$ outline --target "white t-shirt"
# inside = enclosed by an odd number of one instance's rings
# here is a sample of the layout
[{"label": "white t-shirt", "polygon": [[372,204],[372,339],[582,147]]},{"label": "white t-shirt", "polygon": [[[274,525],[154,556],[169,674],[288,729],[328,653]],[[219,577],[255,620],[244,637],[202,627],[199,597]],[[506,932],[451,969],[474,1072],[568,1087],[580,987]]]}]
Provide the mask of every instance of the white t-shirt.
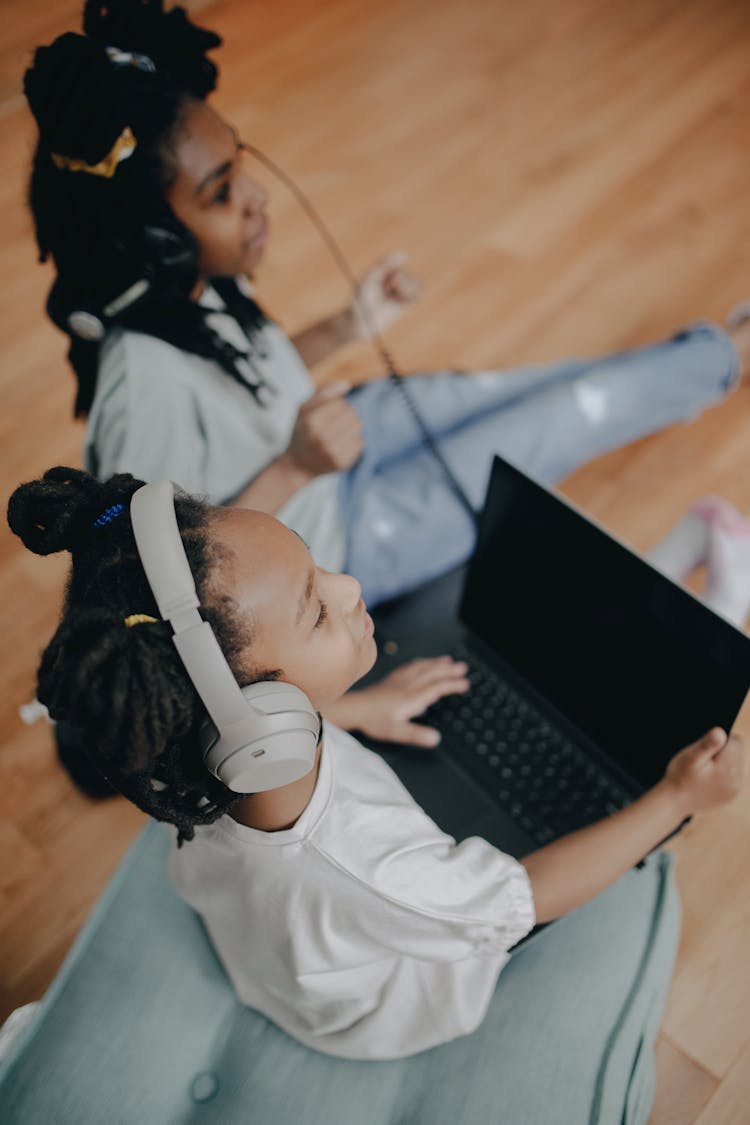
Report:
[{"label": "white t-shirt", "polygon": [[[95,394],[86,427],[84,459],[87,469],[100,479],[122,471],[148,481],[171,479],[190,492],[207,497],[214,503],[228,503],[237,497],[257,474],[287,448],[299,406],[315,391],[307,368],[290,340],[277,325],[267,322],[255,339],[254,365],[271,389],[264,405],[212,360],[183,351],[154,336],[117,328],[109,332],[102,345]],[[304,538],[318,564],[330,570],[342,570],[345,554],[345,535],[338,497],[340,473],[321,475],[297,492],[276,515]],[[248,352],[248,340],[238,322],[226,312],[218,292],[207,286],[199,303],[216,310],[209,319],[212,328],[241,351]]]},{"label": "white t-shirt", "polygon": [[318,1051],[357,1059],[388,1059],[409,1055],[475,1030],[483,1018],[509,951],[534,925],[535,915],[529,879],[521,864],[476,836],[457,845],[419,807],[386,763],[349,735],[326,723],[318,780],[310,803],[292,828],[268,834],[236,823],[229,815],[196,830],[195,839],[172,853],[169,872],[180,895],[199,912],[240,999],[269,1017],[290,1034]]}]

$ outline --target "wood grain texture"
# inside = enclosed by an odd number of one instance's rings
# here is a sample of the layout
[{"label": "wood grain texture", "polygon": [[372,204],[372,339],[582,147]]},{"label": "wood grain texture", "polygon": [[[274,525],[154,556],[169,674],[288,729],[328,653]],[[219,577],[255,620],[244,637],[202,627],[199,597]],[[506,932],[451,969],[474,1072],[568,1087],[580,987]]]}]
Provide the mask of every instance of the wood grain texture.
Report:
[{"label": "wood grain texture", "polygon": [[[226,37],[217,107],[302,183],[333,228],[357,271],[393,247],[404,246],[425,283],[424,299],[390,333],[389,342],[404,369],[502,367],[633,346],[661,336],[697,316],[721,320],[732,303],[750,295],[749,118],[750,10],[744,0],[529,0],[520,6],[507,0],[380,0],[376,5],[354,0],[225,0],[200,6],[203,20]],[[26,555],[5,528],[0,528],[3,699],[0,703],[0,843],[5,861],[0,882],[0,1012],[40,995],[142,818],[119,799],[97,805],[76,794],[55,761],[46,726],[23,727],[16,710],[31,695],[37,656],[55,624],[65,562]],[[659,1052],[664,1079],[653,1125],[699,1120],[704,1125],[732,1125],[750,1119],[750,963],[748,959],[750,795],[747,791],[729,811],[701,816],[676,845],[684,910],[683,939]],[[34,131],[20,96],[20,75],[34,45],[78,24],[77,5],[66,0],[7,1],[0,8],[0,124],[4,174],[0,181],[0,273],[5,282],[0,314],[0,442],[3,492],[55,463],[79,464],[83,430],[71,420],[73,381],[64,361],[65,341],[42,315],[50,270],[36,263],[33,233],[23,200]],[[597,460],[565,483],[567,494],[638,549],[648,547],[700,493],[718,492],[750,511],[750,392],[743,390],[701,418]],[[264,304],[291,330],[345,302],[347,294],[320,241],[287,193],[258,170],[272,194],[273,240],[258,282]],[[322,369],[325,378],[344,373],[360,381],[379,369],[365,345],[349,349]]]},{"label": "wood grain texture", "polygon": [[671,1043],[666,1037],[662,1036],[656,1045],[656,1063],[659,1082],[649,1125],[692,1125],[719,1085],[718,1080]]}]

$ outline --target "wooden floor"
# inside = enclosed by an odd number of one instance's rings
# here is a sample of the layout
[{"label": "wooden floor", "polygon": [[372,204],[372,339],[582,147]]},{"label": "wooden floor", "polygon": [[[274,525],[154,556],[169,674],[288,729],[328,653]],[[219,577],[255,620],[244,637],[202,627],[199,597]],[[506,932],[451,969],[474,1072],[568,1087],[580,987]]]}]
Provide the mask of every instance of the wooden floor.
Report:
[{"label": "wooden floor", "polygon": [[[217,104],[247,138],[266,150],[307,187],[358,270],[388,249],[403,246],[427,285],[422,303],[390,334],[394,351],[404,368],[505,366],[640,344],[698,316],[721,319],[733,301],[750,295],[750,10],[743,0],[410,0],[229,0],[202,6],[204,20],[227,39]],[[48,727],[22,725],[17,707],[32,695],[35,661],[55,622],[65,562],[31,556],[3,529],[0,533],[0,575],[4,585],[0,778],[0,924],[2,1012],[40,995],[143,818],[122,801],[93,804],[75,793],[54,761]],[[682,946],[659,1047],[660,1088],[653,1123],[729,1125],[750,1121],[749,787],[727,811],[699,816],[676,846],[685,919]],[[30,46],[78,23],[71,0],[5,0],[0,9],[0,122],[2,148],[0,274],[5,279],[0,321],[2,491],[56,463],[79,464],[82,432],[71,420],[73,382],[64,362],[64,342],[41,313],[50,271],[36,264],[30,223],[23,202],[33,131],[18,90]],[[634,545],[647,548],[696,495],[714,490],[750,510],[750,392],[744,391],[699,419],[597,461],[566,483],[565,492]],[[283,190],[272,187],[274,239],[258,284],[266,305],[291,330],[345,301],[345,291],[316,236]],[[376,366],[364,346],[329,367],[364,379]]]}]

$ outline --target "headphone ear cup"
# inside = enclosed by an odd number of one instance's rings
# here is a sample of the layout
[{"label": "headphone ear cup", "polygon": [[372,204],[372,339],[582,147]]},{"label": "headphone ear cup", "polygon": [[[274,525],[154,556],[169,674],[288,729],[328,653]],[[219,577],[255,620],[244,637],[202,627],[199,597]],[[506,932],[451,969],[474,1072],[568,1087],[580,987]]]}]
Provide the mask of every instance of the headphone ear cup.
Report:
[{"label": "headphone ear cup", "polygon": [[47,300],[47,311],[51,319],[63,330],[82,340],[96,343],[103,338],[109,324],[123,313],[129,312],[146,297],[150,300],[175,296],[188,297],[195,287],[199,274],[199,247],[196,239],[186,227],[179,223],[175,230],[164,226],[146,225],[130,243],[104,241],[99,245],[96,257],[90,264],[92,279],[88,296],[81,296],[75,307],[71,308],[58,280],[54,284]]},{"label": "headphone ear cup", "polygon": [[199,735],[204,761],[209,771],[231,790],[238,793],[262,792],[283,786],[308,774],[314,765],[321,724],[319,716],[309,699],[298,687],[279,681],[264,681],[242,687],[242,694],[248,705],[246,716],[220,733],[211,719],[206,719],[200,729]]},{"label": "headphone ear cup", "polygon": [[144,258],[155,272],[154,287],[157,291],[163,290],[176,291],[186,296],[193,290],[198,279],[199,249],[197,241],[189,230],[185,227],[179,230],[172,230],[165,227],[148,225],[143,228],[144,250]]}]

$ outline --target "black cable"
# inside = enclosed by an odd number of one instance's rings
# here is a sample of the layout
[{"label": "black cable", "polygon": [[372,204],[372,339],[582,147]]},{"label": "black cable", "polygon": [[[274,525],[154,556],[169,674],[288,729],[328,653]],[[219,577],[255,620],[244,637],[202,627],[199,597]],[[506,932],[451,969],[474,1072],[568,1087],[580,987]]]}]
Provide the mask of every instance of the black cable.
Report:
[{"label": "black cable", "polygon": [[399,372],[392,357],[375,325],[365,304],[359,298],[357,279],[338,244],[313,205],[291,177],[255,146],[242,142],[239,147],[253,156],[281,181],[294,196],[320,235],[351,289],[353,301],[373,345],[382,360],[392,384],[397,387],[428,449],[440,467],[454,495],[470,516],[474,524],[478,523],[479,514],[447,462],[435,438],[424,419],[403,375]]}]

